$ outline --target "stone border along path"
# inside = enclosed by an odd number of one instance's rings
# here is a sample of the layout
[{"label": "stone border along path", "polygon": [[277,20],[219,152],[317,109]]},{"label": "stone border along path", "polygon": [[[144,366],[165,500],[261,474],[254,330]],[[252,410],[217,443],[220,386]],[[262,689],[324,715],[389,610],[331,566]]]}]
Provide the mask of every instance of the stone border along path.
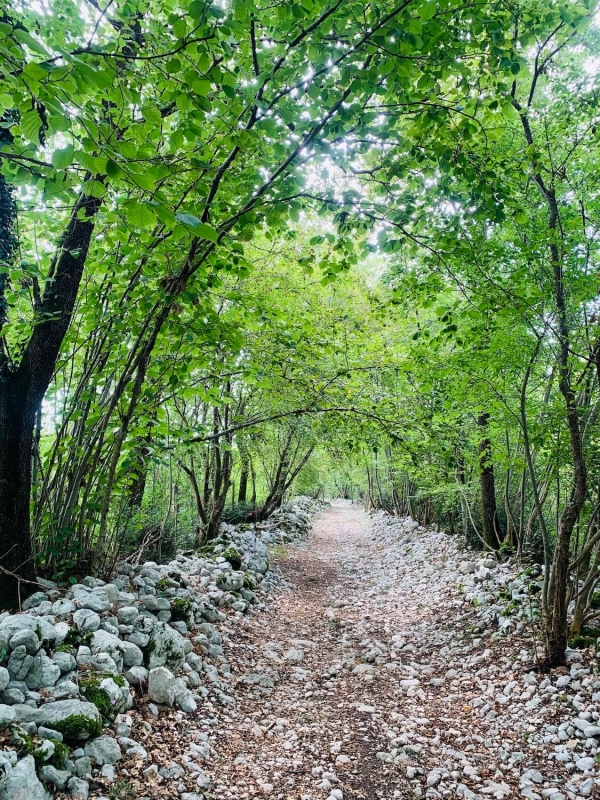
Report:
[{"label": "stone border along path", "polygon": [[467,602],[460,582],[479,565],[481,581],[490,580],[496,569],[487,561],[462,549],[457,538],[416,527],[416,523],[368,516],[356,507],[339,501],[319,516],[310,540],[287,548],[277,561],[287,583],[264,611],[236,620],[235,628],[221,628],[226,657],[233,673],[235,703],[224,707],[209,702],[180,724],[167,714],[156,720],[147,715],[153,731],[147,745],[155,766],[145,769],[145,797],[201,800],[203,792],[177,794],[177,775],[164,779],[155,771],[177,761],[182,747],[202,764],[207,798],[245,799],[266,796],[288,800],[387,800],[416,797],[511,798],[566,798],[600,796],[600,783],[594,764],[599,740],[581,732],[599,733],[600,684],[596,664],[577,662],[547,678],[527,671],[533,650],[523,630],[507,636],[483,622],[491,613]]},{"label": "stone border along path", "polygon": [[[169,563],[118,564],[110,583],[89,575],[67,589],[40,578],[41,589],[22,602],[23,613],[0,612],[0,800],[50,800],[67,795],[73,800],[89,800],[90,788],[123,800],[144,796],[159,778],[165,784],[159,795],[194,800],[211,782],[198,763],[213,754],[206,740],[191,719],[199,707],[207,714],[215,702],[226,706],[236,702],[229,692],[233,677],[223,652],[220,628],[230,637],[252,604],[258,607],[282,580],[270,570],[267,546],[287,543],[309,533],[313,516],[324,504],[299,496],[261,523],[237,526],[222,524],[217,539],[198,551],[178,552]],[[142,718],[150,715],[155,725]]]}]

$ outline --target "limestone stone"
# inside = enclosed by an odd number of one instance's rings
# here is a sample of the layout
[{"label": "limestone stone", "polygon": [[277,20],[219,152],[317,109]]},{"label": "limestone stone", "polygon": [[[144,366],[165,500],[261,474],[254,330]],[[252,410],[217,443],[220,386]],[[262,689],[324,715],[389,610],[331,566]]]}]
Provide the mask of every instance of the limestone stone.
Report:
[{"label": "limestone stone", "polygon": [[59,666],[44,653],[42,652],[34,656],[31,666],[25,678],[25,682],[30,690],[35,690],[54,686],[60,677],[61,672]]},{"label": "limestone stone", "polygon": [[22,645],[25,647],[28,654],[33,655],[40,649],[40,642],[36,633],[32,630],[28,629],[24,629],[15,633],[9,640],[9,647],[13,650]]},{"label": "limestone stone", "polygon": [[176,673],[182,669],[185,658],[185,647],[186,639],[164,622],[157,622],[145,650],[146,658],[146,666],[151,670],[157,667],[164,666]]},{"label": "limestone stone", "polygon": [[11,653],[7,666],[10,677],[14,680],[22,680],[26,677],[33,662],[33,656],[28,654],[25,645],[19,645]]},{"label": "limestone stone", "polygon": [[148,694],[151,700],[162,705],[173,706],[175,699],[175,695],[178,688],[175,677],[172,672],[162,666],[150,670],[148,682]]},{"label": "limestone stone", "polygon": [[115,739],[107,735],[103,735],[88,742],[85,747],[85,755],[94,760],[99,766],[107,764],[113,765],[122,758],[122,753],[118,743]]},{"label": "limestone stone", "polygon": [[96,611],[86,608],[82,608],[73,613],[73,621],[78,629],[81,633],[94,632],[100,628],[101,618]]},{"label": "limestone stone", "polygon": [[62,700],[47,704],[38,709],[34,720],[45,727],[60,731],[63,735],[66,741],[79,742],[84,742],[98,734],[101,730],[102,724],[101,716],[96,706],[91,703],[78,700]]},{"label": "limestone stone", "polygon": [[16,713],[12,705],[0,704],[0,730],[3,730],[11,724],[13,723],[16,717]]},{"label": "limestone stone", "polygon": [[19,761],[14,766],[5,768],[5,780],[0,783],[0,800],[52,800],[52,796],[38,779],[33,756],[29,755]]}]

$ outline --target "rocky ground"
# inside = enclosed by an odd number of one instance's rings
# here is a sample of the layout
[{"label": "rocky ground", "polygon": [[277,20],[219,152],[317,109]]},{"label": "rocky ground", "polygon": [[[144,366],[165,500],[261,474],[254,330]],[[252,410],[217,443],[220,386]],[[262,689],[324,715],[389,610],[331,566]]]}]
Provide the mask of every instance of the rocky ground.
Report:
[{"label": "rocky ground", "polygon": [[[381,514],[370,516],[349,503],[339,502],[319,514],[310,538],[305,537],[315,507],[306,502],[288,508],[261,528],[245,532],[228,527],[218,553],[181,556],[169,565],[124,566],[112,585],[75,587],[57,600],[50,588],[25,614],[0,617],[0,637],[8,639],[0,679],[9,681],[1,696],[0,800],[48,800],[50,796],[80,800],[247,800],[264,796],[284,800],[387,800],[416,797],[572,798],[600,796],[600,675],[594,651],[569,651],[570,666],[546,676],[534,672],[538,585],[535,571],[517,577],[515,567],[465,550],[459,539]],[[80,703],[89,723],[74,725],[72,704],[66,727],[62,703]],[[90,625],[95,629],[77,649],[55,643],[87,633]],[[267,570],[266,544],[281,576]],[[33,754],[15,739],[31,735]],[[61,746],[67,746],[64,763],[54,767]],[[102,687],[114,706],[106,709]]]},{"label": "rocky ground", "polygon": [[[212,752],[194,723],[181,724],[187,715],[191,721],[200,706],[205,714],[213,702],[225,707],[235,702],[229,691],[232,680],[231,669],[223,653],[221,627],[228,632],[254,606],[259,606],[280,580],[270,569],[267,545],[275,546],[308,534],[313,513],[322,506],[309,498],[297,498],[261,524],[221,525],[219,537],[197,551],[179,552],[167,564],[121,562],[109,582],[90,576],[67,588],[39,579],[40,589],[23,601],[21,613],[0,613],[0,800],[49,800],[57,796],[85,800],[95,791],[126,800],[140,795],[156,779],[168,784],[166,796],[198,797],[197,789],[206,788],[211,782],[197,763]],[[159,768],[163,755],[178,755],[178,762]],[[159,749],[163,729],[165,749]]]},{"label": "rocky ground", "polygon": [[[235,704],[201,709],[188,723],[191,735],[201,738],[211,750],[201,764],[212,781],[205,797],[242,799],[266,796],[288,800],[388,800],[421,796],[479,798],[539,797],[565,798],[600,796],[600,781],[595,763],[600,733],[600,674],[592,654],[571,653],[572,665],[547,677],[528,670],[533,658],[531,628],[514,612],[524,585],[508,568],[465,552],[454,538],[381,517],[371,519],[350,504],[336,504],[319,517],[310,541],[280,553],[278,563],[289,585],[263,612],[247,616],[225,640],[224,652],[232,670]],[[167,797],[170,786],[159,777],[150,796]]]}]

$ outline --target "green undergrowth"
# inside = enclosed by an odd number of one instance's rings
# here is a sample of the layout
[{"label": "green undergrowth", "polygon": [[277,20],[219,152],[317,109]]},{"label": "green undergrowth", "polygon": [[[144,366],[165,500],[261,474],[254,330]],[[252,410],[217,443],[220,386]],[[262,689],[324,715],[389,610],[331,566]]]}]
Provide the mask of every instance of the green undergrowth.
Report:
[{"label": "green undergrowth", "polygon": [[52,766],[59,770],[64,769],[67,761],[69,759],[71,752],[69,747],[62,742],[54,741],[54,750],[51,756],[46,759],[43,756],[43,752],[41,748],[33,749],[32,753],[38,769],[42,766],[47,765]]},{"label": "green undergrowth", "polygon": [[[236,571],[240,569],[242,564],[242,557],[236,548],[229,542],[221,538],[217,538],[203,545],[196,550],[197,555],[203,558],[214,560],[220,556],[226,559]],[[217,551],[217,548],[222,548],[222,550]]]},{"label": "green undergrowth", "polygon": [[583,627],[581,633],[574,636],[569,639],[569,646],[574,649],[585,649],[592,646],[597,647],[600,636],[600,628]]},{"label": "green undergrowth", "polygon": [[56,648],[55,652],[76,652],[79,647],[82,646],[90,647],[92,642],[93,636],[93,632],[81,632],[72,626],[69,630],[63,642]]}]

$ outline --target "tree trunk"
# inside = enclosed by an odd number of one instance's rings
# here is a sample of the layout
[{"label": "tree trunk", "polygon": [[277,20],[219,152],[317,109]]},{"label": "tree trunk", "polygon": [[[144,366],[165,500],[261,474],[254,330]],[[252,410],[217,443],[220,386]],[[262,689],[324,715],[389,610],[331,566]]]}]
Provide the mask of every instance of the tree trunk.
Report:
[{"label": "tree trunk", "polygon": [[37,408],[22,390],[6,382],[0,382],[0,561],[2,573],[0,584],[0,607],[18,607],[21,601],[36,588],[30,582],[35,581],[35,568],[30,525],[31,459],[33,444],[33,433]]},{"label": "tree trunk", "polygon": [[[36,318],[30,338],[24,350],[20,364],[16,367],[0,357],[0,568],[5,574],[0,584],[0,605],[14,607],[35,588],[31,582],[35,577],[30,521],[31,473],[35,420],[53,373],[63,339],[69,326],[94,227],[94,219],[100,207],[100,199],[80,195],[73,209],[68,225],[56,250],[42,298],[36,310]],[[7,247],[7,229],[4,225],[0,229],[3,252]],[[3,183],[1,201],[11,188]],[[8,310],[2,305],[2,312],[5,316]],[[0,352],[5,353],[3,343]]]},{"label": "tree trunk", "polygon": [[251,503],[253,510],[256,508],[257,500],[257,496],[256,475],[252,459],[250,459],[250,474],[251,478],[252,490]]},{"label": "tree trunk", "polygon": [[[580,566],[581,574],[586,576],[585,582],[578,595],[576,602],[574,614],[570,630],[572,635],[577,635],[581,634],[586,613],[589,607],[590,596],[595,586],[599,560],[600,556],[600,550],[596,546],[590,570],[590,563],[592,559],[592,552],[591,550],[586,553]],[[578,588],[577,580],[574,587]]]},{"label": "tree trunk", "polygon": [[238,499],[238,503],[245,503],[247,499],[247,495],[249,472],[249,464],[247,459],[242,461],[241,471],[239,480]]},{"label": "tree trunk", "polygon": [[483,412],[477,420],[477,424],[482,430],[482,437],[479,443],[479,457],[482,523],[483,538],[486,545],[491,548],[497,550],[500,545],[500,538],[498,534],[498,526],[494,470],[492,457],[491,442],[488,435],[489,425],[489,414]]},{"label": "tree trunk", "polygon": [[254,521],[263,521],[269,517],[277,508],[281,507],[285,493],[290,487],[302,468],[306,464],[312,453],[314,448],[312,445],[292,470],[285,454],[282,458],[273,487],[261,509],[252,514]]},{"label": "tree trunk", "polygon": [[129,508],[137,510],[141,508],[146,486],[148,469],[148,460],[150,453],[150,445],[152,441],[152,431],[150,429],[147,435],[136,443],[135,455],[131,471],[133,480],[129,488]]}]

